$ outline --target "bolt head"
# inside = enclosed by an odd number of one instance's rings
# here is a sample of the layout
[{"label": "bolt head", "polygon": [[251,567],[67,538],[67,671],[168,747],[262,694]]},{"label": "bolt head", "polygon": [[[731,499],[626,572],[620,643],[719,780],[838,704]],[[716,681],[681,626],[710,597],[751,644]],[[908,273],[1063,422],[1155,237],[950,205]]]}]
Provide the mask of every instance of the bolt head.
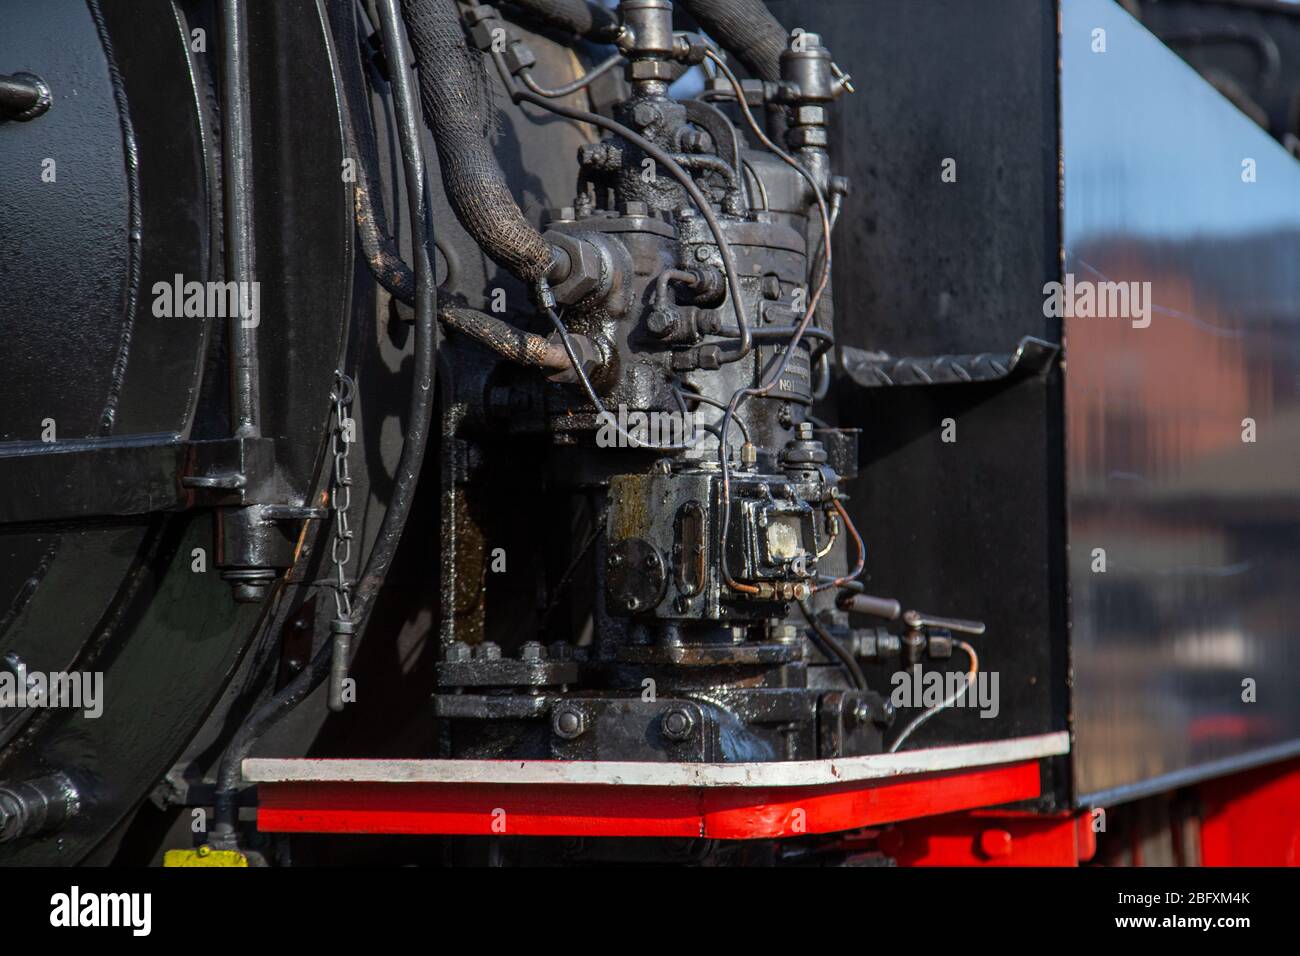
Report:
[{"label": "bolt head", "polygon": [[472,655],[472,651],[469,645],[462,641],[456,641],[446,647],[444,651],[444,660],[451,662],[459,662],[469,660]]},{"label": "bolt head", "polygon": [[668,739],[676,741],[684,741],[690,737],[695,725],[695,720],[687,709],[680,707],[675,707],[665,711],[661,720],[662,732]]},{"label": "bolt head", "polygon": [[500,646],[494,642],[487,641],[478,645],[473,648],[473,657],[477,660],[500,660],[502,655]]},{"label": "bolt head", "polygon": [[635,124],[643,128],[651,125],[661,119],[661,115],[659,109],[651,103],[639,103],[633,108],[632,117]]},{"label": "bolt head", "polygon": [[675,331],[678,324],[678,315],[673,311],[666,309],[653,309],[647,317],[647,329],[654,335],[658,337],[666,337]]},{"label": "bolt head", "polygon": [[539,642],[534,641],[523,644],[520,650],[520,659],[523,661],[540,661],[544,659],[546,655],[545,647]]},{"label": "bolt head", "polygon": [[554,733],[563,739],[570,740],[575,739],[583,734],[586,728],[586,718],[584,713],[578,708],[572,705],[562,705],[553,711],[552,720],[552,728]]}]

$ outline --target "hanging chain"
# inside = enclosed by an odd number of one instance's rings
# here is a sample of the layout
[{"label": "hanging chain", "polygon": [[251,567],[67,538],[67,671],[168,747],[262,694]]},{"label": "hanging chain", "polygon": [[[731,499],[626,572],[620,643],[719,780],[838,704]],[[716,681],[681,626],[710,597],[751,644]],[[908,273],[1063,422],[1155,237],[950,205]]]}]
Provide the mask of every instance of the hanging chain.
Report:
[{"label": "hanging chain", "polygon": [[352,613],[352,584],[347,577],[346,568],[351,559],[353,533],[349,523],[352,481],[348,454],[355,439],[353,420],[349,416],[349,409],[353,399],[354,387],[352,380],[339,369],[331,395],[335,422],[331,437],[331,446],[334,460],[330,499],[334,517],[331,551],[331,558],[334,568],[333,588],[337,621],[350,621]]}]

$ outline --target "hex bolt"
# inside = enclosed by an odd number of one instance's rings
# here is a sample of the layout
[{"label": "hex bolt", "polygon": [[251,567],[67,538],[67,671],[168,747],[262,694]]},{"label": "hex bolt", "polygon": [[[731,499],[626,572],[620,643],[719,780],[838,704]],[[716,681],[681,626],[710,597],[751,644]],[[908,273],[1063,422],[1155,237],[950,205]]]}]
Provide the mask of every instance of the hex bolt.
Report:
[{"label": "hex bolt", "polygon": [[576,739],[586,731],[586,717],[582,710],[571,704],[567,704],[557,707],[552,713],[552,730],[558,737],[568,740]]},{"label": "hex bolt", "polygon": [[475,646],[473,650],[473,657],[477,660],[500,660],[502,655],[500,646],[494,642],[486,641]]},{"label": "hex bolt", "polygon": [[472,655],[472,651],[469,645],[463,641],[455,641],[444,648],[444,660],[450,662],[457,662],[466,661],[470,659]]},{"label": "hex bolt", "polygon": [[647,316],[647,328],[649,332],[657,337],[666,337],[673,334],[677,329],[679,317],[675,311],[667,309],[655,309]]},{"label": "hex bolt", "polygon": [[531,641],[523,644],[520,650],[520,660],[535,662],[543,660],[546,655],[546,648],[539,642]]},{"label": "hex bolt", "polygon": [[694,729],[695,721],[689,710],[682,707],[674,707],[665,711],[662,717],[661,723],[663,735],[673,741],[685,741],[690,737]]},{"label": "hex bolt", "polygon": [[797,434],[799,440],[804,441],[809,441],[813,439],[814,435],[814,426],[809,422],[803,422],[798,425]]},{"label": "hex bolt", "polygon": [[639,127],[644,128],[649,126],[660,120],[662,117],[659,109],[652,103],[643,102],[637,104],[634,108],[632,114],[633,122]]}]

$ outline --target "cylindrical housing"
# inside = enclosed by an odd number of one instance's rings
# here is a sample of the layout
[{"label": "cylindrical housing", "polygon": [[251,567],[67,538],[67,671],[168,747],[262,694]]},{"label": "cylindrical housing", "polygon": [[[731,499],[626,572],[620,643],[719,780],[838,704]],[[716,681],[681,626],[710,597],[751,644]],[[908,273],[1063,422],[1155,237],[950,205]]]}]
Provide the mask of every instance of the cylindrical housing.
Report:
[{"label": "cylindrical housing", "polygon": [[631,56],[658,57],[669,57],[673,50],[673,6],[671,0],[624,0],[621,6],[625,26],[631,31],[633,38],[630,52]]},{"label": "cylindrical housing", "polygon": [[835,98],[835,80],[831,53],[822,43],[819,34],[805,33],[796,37],[781,56],[782,79],[798,85],[800,102],[827,103]]},{"label": "cylindrical housing", "polygon": [[9,785],[0,786],[0,843],[5,843],[57,828],[78,812],[81,803],[79,793],[70,779],[62,772]]}]

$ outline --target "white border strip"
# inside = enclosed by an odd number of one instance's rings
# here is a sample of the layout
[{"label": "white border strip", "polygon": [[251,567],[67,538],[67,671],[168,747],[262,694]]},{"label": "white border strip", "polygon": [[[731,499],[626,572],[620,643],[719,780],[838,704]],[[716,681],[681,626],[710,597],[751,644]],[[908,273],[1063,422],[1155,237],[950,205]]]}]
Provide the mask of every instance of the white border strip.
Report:
[{"label": "white border strip", "polygon": [[1005,764],[1065,754],[1071,749],[1068,731],[985,743],[968,744],[894,753],[814,761],[738,763],[666,763],[644,762],[531,760],[525,761],[479,760],[252,758],[243,761],[243,776],[248,782],[273,784],[290,782],[533,785],[609,785],[666,787],[727,787],[750,788],[812,786],[858,781],[890,779],[958,769]]}]

